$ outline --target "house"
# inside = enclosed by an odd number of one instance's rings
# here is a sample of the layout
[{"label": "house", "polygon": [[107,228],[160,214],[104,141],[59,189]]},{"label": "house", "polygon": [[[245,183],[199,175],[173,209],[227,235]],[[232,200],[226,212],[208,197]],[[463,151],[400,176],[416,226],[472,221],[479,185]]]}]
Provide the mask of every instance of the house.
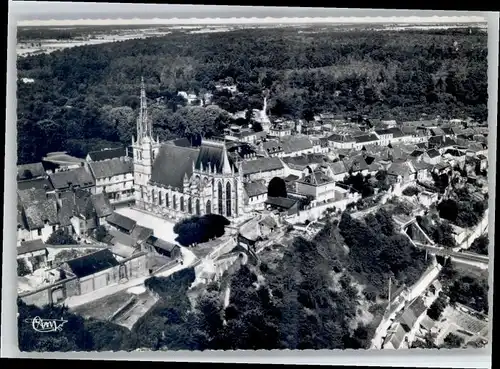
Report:
[{"label": "house", "polygon": [[448,161],[452,166],[458,166],[462,168],[465,166],[466,155],[466,151],[455,148],[451,148],[453,149],[447,149],[443,154],[443,156],[444,160]]},{"label": "house", "polygon": [[253,181],[263,179],[268,182],[275,177],[283,177],[285,168],[282,162],[279,158],[274,157],[270,158],[259,158],[248,160],[242,161],[243,176],[245,180]]},{"label": "house", "polygon": [[76,169],[84,166],[86,162],[84,159],[74,157],[69,155],[65,152],[51,152],[53,153],[48,153],[46,157],[42,158],[42,163],[44,167],[47,171],[52,172],[56,172],[62,170],[67,170]]},{"label": "house", "polygon": [[374,145],[379,145],[380,143],[379,137],[375,134],[371,133],[370,134],[362,135],[354,137],[355,144],[354,142],[353,148],[356,150],[361,150],[363,146]]},{"label": "house", "polygon": [[425,191],[421,191],[417,196],[419,201],[423,206],[430,207],[431,205],[436,203],[439,199],[439,194],[434,192]]},{"label": "house", "polygon": [[132,219],[115,212],[114,212],[106,218],[106,220],[107,224],[114,228],[115,228],[122,232],[127,234],[131,234],[133,230],[136,225],[136,221]]},{"label": "house", "polygon": [[306,154],[311,154],[318,150],[312,142],[307,136],[300,136],[296,135],[298,136],[294,136],[282,137],[281,144],[283,148],[283,157],[290,156],[298,156]]},{"label": "house", "polygon": [[431,150],[427,150],[422,156],[422,161],[429,164],[434,165],[438,164],[441,160],[441,155],[438,150],[434,149],[429,149]]},{"label": "house", "polygon": [[333,134],[326,138],[327,139],[330,147],[336,149],[350,149],[354,147],[355,142],[354,137],[353,139],[351,135],[345,134]]},{"label": "house", "polygon": [[276,140],[265,140],[267,141],[261,143],[261,149],[266,152],[269,157],[282,157],[284,154],[284,149],[280,142]]},{"label": "house", "polygon": [[327,201],[335,197],[335,181],[327,175],[321,171],[311,171],[311,173],[302,179],[297,180],[295,183],[296,190],[295,193],[304,196],[308,196],[313,197],[315,201],[319,202],[323,201]]},{"label": "house", "polygon": [[130,160],[123,158],[114,158],[100,161],[94,161],[89,164],[90,170],[95,179],[95,193],[99,194],[104,193],[111,203],[128,202],[133,201],[134,197],[133,192],[134,183],[133,164]]},{"label": "house", "polygon": [[270,128],[268,136],[273,137],[282,138],[287,136],[291,136],[293,129],[293,121],[291,125],[284,122],[282,123],[280,122],[271,127]]},{"label": "house", "polygon": [[275,220],[270,216],[262,216],[260,215],[249,220],[244,223],[239,227],[237,239],[238,240],[238,244],[242,246],[246,249],[250,249],[256,252],[255,246],[257,242],[267,239],[277,228],[277,224]]},{"label": "house", "polygon": [[411,164],[411,162],[406,162],[397,161],[392,163],[387,170],[387,174],[388,178],[392,179],[393,182],[406,184],[416,180],[416,171]]},{"label": "house", "polygon": [[40,189],[43,190],[48,193],[52,193],[54,192],[54,188],[48,178],[43,177],[39,177],[41,178],[38,178],[23,180],[17,182],[17,186],[18,190],[36,189]]},{"label": "house", "polygon": [[30,268],[33,271],[47,266],[48,256],[48,252],[44,243],[40,238],[36,240],[21,242],[21,246],[17,247],[17,259],[24,259],[26,263]]},{"label": "house", "polygon": [[400,349],[406,341],[406,332],[405,330],[401,324],[397,323],[390,331],[389,335],[385,338],[383,345],[384,350],[385,349]]},{"label": "house", "polygon": [[329,163],[327,164],[328,172],[329,176],[335,181],[343,181],[348,174],[348,170],[347,170],[343,161],[340,160],[335,162]]},{"label": "house", "polygon": [[146,241],[144,246],[147,251],[156,253],[174,260],[178,260],[182,259],[182,255],[180,246],[163,240],[158,238],[154,236],[150,236]]},{"label": "house", "polygon": [[247,205],[248,205],[254,208],[263,208],[264,203],[267,197],[267,193],[268,189],[263,180],[258,180],[254,181],[244,182],[244,187],[246,195]]},{"label": "house", "polygon": [[107,217],[112,213],[112,209],[108,199],[102,194],[92,194],[80,189],[78,189],[73,192],[68,192],[61,194],[60,203],[60,207],[67,212],[69,207],[72,211],[72,215],[70,219],[75,235],[82,236],[88,235],[100,225],[104,224]]},{"label": "house", "polygon": [[308,154],[299,156],[282,158],[282,161],[285,167],[285,173],[288,175],[292,174],[298,176],[299,178],[308,173],[308,169],[315,169],[326,162],[327,160],[325,156],[318,154]]},{"label": "house", "polygon": [[268,197],[265,203],[268,209],[276,210],[281,213],[284,213],[288,215],[294,215],[299,213],[299,202],[295,199],[279,197]]},{"label": "house", "polygon": [[93,151],[88,153],[85,160],[89,163],[102,161],[114,159],[124,159],[129,157],[128,148],[124,147],[117,148],[109,148],[97,151]]},{"label": "house", "polygon": [[479,142],[469,142],[467,146],[467,154],[470,155],[482,155],[487,157],[488,155],[488,150],[487,145]]},{"label": "house", "polygon": [[417,181],[425,181],[430,179],[433,166],[430,164],[424,161],[413,160],[412,163],[413,168],[416,170],[416,177]]},{"label": "house", "polygon": [[59,228],[59,221],[57,205],[55,199],[47,197],[43,190],[28,189],[30,190],[18,191],[18,241],[23,242],[41,239],[45,243],[50,235]]},{"label": "house", "polygon": [[415,300],[403,313],[401,317],[401,324],[405,331],[409,333],[417,326],[424,316],[427,310],[427,307],[424,302],[422,297],[420,296],[415,299]]},{"label": "house", "polygon": [[61,265],[61,269],[74,275],[78,280],[79,295],[84,295],[98,290],[119,281],[119,270],[120,264],[116,259],[111,251],[107,249],[105,249],[74,259],[67,261]]},{"label": "house", "polygon": [[136,225],[130,234],[130,237],[134,240],[136,245],[140,246],[144,244],[149,237],[153,235],[154,231],[152,229],[138,225]]},{"label": "house", "polygon": [[245,128],[237,126],[232,126],[224,137],[226,140],[233,141],[250,143],[254,143],[266,137],[266,132],[262,131],[257,132],[251,128]]},{"label": "house", "polygon": [[373,132],[379,137],[380,145],[386,146],[392,141],[394,134],[392,130],[390,129],[377,129]]},{"label": "house", "polygon": [[76,188],[91,192],[95,191],[95,181],[90,171],[85,167],[77,167],[79,168],[61,171],[55,173],[49,174],[49,178],[52,185],[55,191],[59,194],[70,190]]},{"label": "house", "polygon": [[17,165],[17,182],[23,181],[30,180],[47,177],[46,171],[41,162],[36,163]]},{"label": "house", "polygon": [[349,173],[353,175],[358,175],[356,174],[360,173],[365,176],[368,174],[369,168],[369,167],[364,158],[362,154],[361,154],[350,157],[348,157],[344,158],[343,162],[345,167]]}]

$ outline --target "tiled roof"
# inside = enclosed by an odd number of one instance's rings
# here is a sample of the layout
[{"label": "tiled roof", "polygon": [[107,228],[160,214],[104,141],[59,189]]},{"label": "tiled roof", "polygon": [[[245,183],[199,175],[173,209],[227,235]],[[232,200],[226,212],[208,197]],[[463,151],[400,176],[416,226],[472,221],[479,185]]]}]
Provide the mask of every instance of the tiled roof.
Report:
[{"label": "tiled roof", "polygon": [[154,231],[152,229],[138,225],[136,225],[132,231],[130,236],[139,242],[143,242],[144,241],[148,238],[153,235]]},{"label": "tiled roof", "polygon": [[38,240],[29,241],[21,242],[21,246],[17,248],[17,254],[20,255],[37,251],[46,249],[46,245],[44,244],[42,240],[38,239]]},{"label": "tiled roof", "polygon": [[252,241],[256,241],[261,237],[262,237],[261,231],[256,218],[253,218],[243,224],[239,229],[239,233],[240,235],[248,240]]},{"label": "tiled roof", "polygon": [[[207,169],[209,165],[214,168],[217,173],[222,173],[224,168],[225,162],[231,160],[227,156],[227,152],[222,144],[214,144],[207,142],[208,143],[203,142],[198,151],[198,156],[195,163],[195,168],[198,169],[203,168]],[[231,165],[232,163],[228,163]]]},{"label": "tiled roof", "polygon": [[378,135],[383,135],[394,134],[392,133],[394,132],[389,129],[376,129],[375,132]]},{"label": "tiled roof", "polygon": [[395,127],[387,129],[392,132],[394,138],[397,138],[410,135],[410,133],[405,132],[399,128]]},{"label": "tiled roof", "polygon": [[266,194],[267,192],[267,188],[263,182],[261,181],[254,181],[243,184],[248,197],[258,196],[259,195]]},{"label": "tiled roof", "polygon": [[74,205],[71,200],[67,198],[64,198],[60,200],[60,204],[58,208],[58,214],[59,222],[60,226],[67,226],[71,225],[71,219],[73,215]]},{"label": "tiled roof", "polygon": [[348,171],[352,170],[353,171],[360,171],[367,170],[368,166],[365,160],[362,155],[357,155],[353,157],[347,157],[343,160],[345,167]]},{"label": "tiled roof", "polygon": [[89,165],[96,179],[113,177],[114,176],[125,174],[133,172],[133,163],[129,160],[125,160],[118,158],[114,158],[106,160],[93,162],[92,161]]},{"label": "tiled roof", "polygon": [[101,193],[99,194],[95,194],[91,195],[91,200],[96,213],[96,214],[99,218],[106,217],[112,214],[113,210],[112,206],[107,198],[104,194],[105,193]]},{"label": "tiled roof", "polygon": [[440,156],[439,150],[438,152],[436,149],[431,149],[426,152],[427,154],[430,158],[434,158]]},{"label": "tiled roof", "polygon": [[179,248],[179,246],[175,244],[165,241],[154,236],[150,236],[146,241],[146,243],[166,251],[171,252],[176,248]]},{"label": "tiled roof", "polygon": [[39,177],[45,176],[46,174],[45,170],[41,162],[37,163],[35,163],[19,165],[17,167],[17,179],[18,181],[27,180]]},{"label": "tiled roof", "polygon": [[115,229],[109,229],[108,233],[112,236],[110,243],[114,245],[119,244],[125,245],[126,246],[135,247],[137,244],[137,242],[131,235],[127,234]]},{"label": "tiled roof", "polygon": [[432,170],[433,166],[423,161],[417,161],[416,160],[412,161],[412,163],[413,167],[418,171],[419,170]]},{"label": "tiled roof", "polygon": [[132,219],[115,212],[114,212],[106,218],[107,222],[112,225],[117,226],[131,232],[136,225],[136,221]]},{"label": "tiled roof", "polygon": [[157,157],[154,162],[152,170],[151,181],[175,188],[183,188],[183,183],[184,175],[190,178],[192,174],[192,168],[197,159],[199,154],[197,149],[164,144],[160,149]]},{"label": "tiled roof", "polygon": [[395,162],[388,168],[387,173],[393,175],[400,175],[402,176],[409,175],[413,172],[409,165],[405,162]]},{"label": "tiled roof", "polygon": [[336,162],[330,163],[329,165],[331,169],[333,174],[342,174],[347,173],[347,170],[343,161],[338,161]]},{"label": "tiled roof", "polygon": [[287,209],[289,209],[295,205],[297,201],[289,198],[277,197],[268,197],[265,203],[271,205]]},{"label": "tiled roof", "polygon": [[124,245],[118,242],[119,243],[114,244],[110,249],[112,253],[123,258],[128,258],[130,257],[137,251],[136,248],[126,245]]},{"label": "tiled roof", "polygon": [[47,196],[44,190],[42,189],[36,189],[32,188],[32,189],[23,190],[19,190],[17,191],[19,200],[21,205],[28,205],[34,202],[43,201],[47,200]]},{"label": "tiled roof", "polygon": [[415,150],[409,155],[413,157],[418,157],[424,154],[424,151],[422,150]]},{"label": "tiled roof", "polygon": [[181,138],[179,139],[173,140],[172,143],[176,146],[186,147],[190,147],[192,146],[190,140],[186,138]]},{"label": "tiled roof", "polygon": [[262,144],[265,150],[270,153],[279,152],[283,151],[283,147],[280,142],[279,142],[276,140],[268,140]]},{"label": "tiled roof", "polygon": [[305,167],[311,164],[320,164],[325,163],[326,159],[324,155],[316,154],[309,154],[307,155],[302,155],[294,157],[286,157],[282,158],[283,162],[284,162],[289,165],[291,164],[300,167]]},{"label": "tiled roof", "polygon": [[354,137],[354,140],[358,143],[363,143],[367,142],[376,141],[378,140],[378,137],[376,135],[372,134],[366,134],[368,135],[363,135]]},{"label": "tiled roof", "polygon": [[292,136],[288,137],[284,137],[281,141],[283,148],[284,153],[291,153],[306,150],[313,148],[313,144],[308,137],[300,136]]},{"label": "tiled roof", "polygon": [[329,177],[320,171],[315,171],[315,172],[308,175],[302,179],[297,182],[299,182],[308,184],[313,185],[322,185],[326,183],[330,183],[333,182],[333,179]]},{"label": "tiled roof", "polygon": [[404,329],[401,324],[397,324],[397,326],[395,330],[387,336],[384,342],[384,346],[390,343],[396,349],[400,348],[403,342],[406,335],[406,333]]},{"label": "tiled roof", "polygon": [[434,136],[440,136],[445,134],[444,130],[438,127],[434,128],[432,128],[431,131]]},{"label": "tiled roof", "polygon": [[111,159],[125,157],[127,156],[126,149],[127,148],[121,147],[120,148],[116,148],[108,149],[97,151],[89,152],[88,154],[91,160],[95,162],[97,162]]},{"label": "tiled roof", "polygon": [[84,188],[93,186],[95,184],[94,179],[89,171],[85,167],[81,167],[76,169],[54,173],[49,175],[49,177],[55,189],[67,189],[70,185],[77,186]]},{"label": "tiled roof", "polygon": [[271,158],[259,158],[251,160],[243,161],[242,166],[244,175],[248,175],[256,173],[263,172],[278,170],[283,169],[283,164],[279,158],[273,157]]},{"label": "tiled roof", "polygon": [[70,260],[66,262],[71,270],[75,275],[76,277],[81,278],[91,275],[110,268],[119,265],[118,261],[114,257],[112,252],[108,249],[104,249],[91,254],[90,254],[74,259]]},{"label": "tiled roof", "polygon": [[19,181],[17,183],[18,190],[23,190],[31,188],[47,190],[45,191],[51,191],[54,189],[52,185],[48,179],[46,178],[37,178],[35,179]]},{"label": "tiled roof", "polygon": [[27,223],[28,228],[31,230],[43,228],[46,222],[50,225],[56,225],[59,221],[57,211],[56,202],[53,200],[45,200],[41,201],[30,203],[24,205],[24,211]]}]

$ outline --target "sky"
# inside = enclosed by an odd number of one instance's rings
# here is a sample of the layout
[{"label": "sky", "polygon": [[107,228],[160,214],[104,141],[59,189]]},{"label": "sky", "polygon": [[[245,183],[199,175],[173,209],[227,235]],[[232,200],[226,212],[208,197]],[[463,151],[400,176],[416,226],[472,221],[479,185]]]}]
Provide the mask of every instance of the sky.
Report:
[{"label": "sky", "polygon": [[485,18],[478,12],[463,12],[403,10],[394,10],[389,14],[384,10],[348,9],[319,8],[267,7],[252,7],[201,5],[147,4],[85,3],[56,2],[12,1],[9,10],[15,15],[19,25],[69,24],[139,24],[156,17],[155,23],[191,23],[196,20],[203,19],[207,22],[223,23],[230,18],[258,18],[259,21],[267,23],[277,21],[294,21],[298,18],[321,17],[325,21],[337,23],[454,23],[485,22]]}]

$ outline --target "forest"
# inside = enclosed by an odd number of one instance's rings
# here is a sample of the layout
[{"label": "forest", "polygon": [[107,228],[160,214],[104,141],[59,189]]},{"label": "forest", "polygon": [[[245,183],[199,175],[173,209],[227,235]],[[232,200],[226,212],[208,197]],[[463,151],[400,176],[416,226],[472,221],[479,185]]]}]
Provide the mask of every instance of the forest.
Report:
[{"label": "forest", "polygon": [[[39,161],[47,152],[63,150],[80,157],[91,150],[130,143],[135,129],[135,121],[139,98],[140,78],[144,75],[155,133],[163,140],[175,137],[209,136],[218,134],[232,121],[228,112],[262,106],[262,92],[269,91],[269,111],[276,116],[310,119],[315,113],[330,112],[347,116],[367,115],[373,118],[392,118],[402,121],[438,115],[444,118],[470,117],[483,122],[487,117],[487,36],[485,32],[380,31],[327,29],[316,33],[300,33],[294,28],[241,30],[221,33],[189,34],[177,33],[155,38],[76,47],[47,54],[17,58],[18,77],[34,78],[34,83],[17,83],[18,164]],[[214,107],[187,107],[177,91],[185,91],[198,93],[215,92],[215,82],[226,80],[235,84],[241,93],[235,98],[221,92],[214,94]]]}]

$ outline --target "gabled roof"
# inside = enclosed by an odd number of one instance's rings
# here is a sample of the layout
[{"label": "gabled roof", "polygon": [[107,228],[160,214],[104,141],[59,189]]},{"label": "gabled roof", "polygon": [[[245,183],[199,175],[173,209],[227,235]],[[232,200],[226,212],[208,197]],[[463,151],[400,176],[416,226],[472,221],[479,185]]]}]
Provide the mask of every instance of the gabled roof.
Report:
[{"label": "gabled roof", "polygon": [[95,194],[91,195],[91,200],[97,216],[98,218],[106,217],[112,214],[113,210],[113,209],[108,199],[104,194],[105,193],[98,193],[100,194]]},{"label": "gabled roof", "polygon": [[436,149],[429,149],[431,150],[427,150],[426,154],[431,158],[434,158],[440,156],[439,150],[438,152]]},{"label": "gabled roof", "polygon": [[274,157],[270,158],[260,158],[244,161],[243,160],[242,166],[244,175],[248,175],[261,172],[265,172],[270,171],[279,170],[284,168],[283,164],[279,158]]},{"label": "gabled roof", "polygon": [[282,138],[281,143],[283,147],[283,151],[286,153],[292,153],[305,150],[312,149],[314,145],[311,140],[307,137],[303,136],[291,136]]},{"label": "gabled roof", "polygon": [[280,142],[279,142],[276,140],[269,140],[267,141],[262,143],[263,147],[267,152],[272,153],[279,152],[283,151],[283,147]]},{"label": "gabled roof", "polygon": [[389,343],[396,349],[400,348],[402,343],[403,343],[406,333],[404,329],[401,324],[397,324],[397,325],[394,331],[388,335],[384,341],[384,346],[389,344]]},{"label": "gabled roof", "polygon": [[112,252],[108,249],[104,249],[94,253],[88,254],[84,256],[74,259],[70,260],[66,262],[70,269],[73,274],[78,278],[82,278],[99,272],[113,267],[119,265]]},{"label": "gabled roof", "polygon": [[302,155],[293,157],[286,157],[282,158],[282,161],[289,165],[298,166],[296,167],[304,168],[311,164],[320,164],[324,163],[326,158],[324,155],[318,154],[310,154],[306,155]]},{"label": "gabled roof", "polygon": [[271,205],[286,209],[289,209],[293,207],[297,202],[296,200],[288,198],[278,197],[268,197],[265,203]]},{"label": "gabled roof", "polygon": [[263,182],[261,181],[254,181],[250,182],[244,183],[244,187],[248,197],[252,197],[262,195],[267,193],[267,188]]},{"label": "gabled roof", "polygon": [[165,241],[154,236],[150,236],[146,241],[146,243],[155,247],[159,248],[168,252],[172,252],[175,248],[179,248],[179,246],[175,244]]},{"label": "gabled roof", "polygon": [[47,199],[47,200],[33,202],[24,205],[24,212],[28,228],[31,230],[43,228],[46,222],[50,225],[55,225],[59,223],[56,204],[54,200]]},{"label": "gabled roof", "polygon": [[424,151],[422,150],[415,150],[409,155],[413,157],[418,157],[424,154]]},{"label": "gabled roof", "polygon": [[52,183],[55,189],[59,190],[66,189],[70,187],[70,185],[77,186],[83,188],[90,187],[95,184],[94,179],[87,169],[83,167],[66,171],[57,172],[49,175],[50,180]]},{"label": "gabled roof", "polygon": [[361,155],[357,155],[352,157],[347,157],[343,160],[345,167],[348,171],[352,170],[353,171],[361,171],[369,169],[369,168],[363,156]]},{"label": "gabled roof", "polygon": [[145,241],[148,238],[153,235],[154,231],[152,229],[138,225],[136,225],[132,231],[130,235],[135,240],[140,243]]},{"label": "gabled roof", "polygon": [[23,205],[28,205],[34,202],[43,201],[47,200],[47,196],[44,190],[42,189],[38,189],[30,188],[32,189],[22,190],[18,190],[17,192],[20,204]]},{"label": "gabled roof", "polygon": [[64,198],[60,200],[60,203],[58,207],[58,214],[59,222],[60,226],[67,226],[71,225],[71,217],[72,219],[74,209],[74,205],[70,199]]},{"label": "gabled roof", "polygon": [[17,254],[20,255],[46,249],[46,245],[44,244],[42,240],[38,239],[36,240],[21,242],[21,246],[17,248]]},{"label": "gabled roof", "polygon": [[114,212],[106,218],[106,221],[110,224],[114,226],[117,226],[130,232],[131,232],[136,225],[136,221],[132,219],[115,212]]},{"label": "gabled roof", "polygon": [[359,143],[363,143],[375,141],[379,140],[379,138],[374,134],[370,133],[370,134],[358,136],[354,137],[355,142]]},{"label": "gabled roof", "polygon": [[27,180],[39,177],[45,176],[46,174],[45,170],[42,163],[38,162],[39,163],[34,163],[18,165],[17,168],[17,180],[20,181]]},{"label": "gabled roof", "polygon": [[30,189],[28,188],[42,189],[47,191],[51,191],[55,189],[54,188],[48,178],[42,178],[37,178],[29,180],[18,181],[17,184],[18,189],[21,190]]},{"label": "gabled roof", "polygon": [[183,147],[166,144],[161,146],[158,154],[154,162],[152,170],[151,181],[175,188],[183,188],[183,180],[185,174],[189,179],[193,173],[192,168],[198,157],[198,150],[193,148]]},{"label": "gabled roof", "polygon": [[187,147],[191,147],[192,145],[189,139],[185,138],[181,138],[179,139],[173,140],[172,143],[176,146]]},{"label": "gabled roof", "polygon": [[330,163],[328,164],[332,171],[332,172],[334,175],[347,173],[348,172],[343,161],[338,161],[336,162]]},{"label": "gabled roof", "polygon": [[90,158],[93,162],[97,162],[112,159],[118,158],[125,157],[127,156],[126,149],[127,148],[121,147],[117,148],[105,149],[104,150],[96,151],[89,152],[88,154]]},{"label": "gabled roof", "polygon": [[399,176],[399,175],[403,176],[407,176],[411,174],[413,172],[411,167],[410,167],[408,163],[404,162],[395,162],[390,165],[390,166],[387,171],[387,174]]},{"label": "gabled roof", "polygon": [[438,127],[431,129],[431,133],[435,136],[440,136],[445,134],[444,130]]},{"label": "gabled roof", "polygon": [[97,179],[106,178],[129,173],[133,173],[133,163],[129,160],[125,160],[118,158],[114,158],[106,160],[93,162],[92,161],[89,165],[95,178]]}]

